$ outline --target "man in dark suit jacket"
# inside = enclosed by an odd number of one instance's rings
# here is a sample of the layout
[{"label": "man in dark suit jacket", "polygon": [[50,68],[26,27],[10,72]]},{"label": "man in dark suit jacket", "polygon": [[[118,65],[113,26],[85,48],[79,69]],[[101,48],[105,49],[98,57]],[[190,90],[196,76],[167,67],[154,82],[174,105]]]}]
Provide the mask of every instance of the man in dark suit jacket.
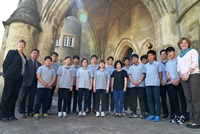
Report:
[{"label": "man in dark suit jacket", "polygon": [[[40,65],[41,67],[41,63],[37,61],[37,60],[39,56],[39,50],[35,49],[34,48],[31,52],[31,59],[28,59],[27,62],[27,66],[23,81],[22,86],[21,93],[19,99],[20,106],[19,109],[19,113],[20,113],[22,118],[26,118],[28,114],[28,116],[32,116],[33,114],[33,109],[35,96],[37,87],[37,83],[36,72],[39,67]],[[27,111],[26,110],[26,104],[27,96],[29,96],[28,100]]]}]

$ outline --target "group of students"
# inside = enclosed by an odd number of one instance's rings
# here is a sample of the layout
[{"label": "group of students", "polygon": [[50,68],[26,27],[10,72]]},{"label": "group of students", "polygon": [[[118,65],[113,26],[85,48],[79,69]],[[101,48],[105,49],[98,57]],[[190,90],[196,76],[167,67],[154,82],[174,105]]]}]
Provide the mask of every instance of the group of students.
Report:
[{"label": "group of students", "polygon": [[[97,62],[98,58],[95,54],[91,56],[91,63],[89,66],[86,58],[81,59],[81,66],[79,66],[79,56],[73,56],[73,65],[71,65],[72,58],[69,56],[66,57],[63,65],[59,65],[57,62],[58,55],[55,51],[51,55],[44,58],[44,65],[41,65],[37,60],[40,51],[34,48],[31,52],[31,59],[22,61],[22,72],[26,65],[26,70],[23,74],[22,89],[19,99],[19,111],[22,117],[32,116],[36,119],[40,119],[40,109],[42,105],[42,116],[47,119],[51,113],[51,104],[55,88],[58,93],[58,117],[66,117],[71,111],[78,114],[79,117],[83,117],[92,112],[96,114],[96,117],[102,116],[103,118],[108,111],[116,117],[121,117],[127,114],[128,107],[130,107],[130,111],[129,118],[138,118],[137,107],[138,101],[139,99],[140,108],[141,112],[140,117],[148,121],[153,120],[158,123],[161,119],[169,119],[171,123],[184,124],[187,119],[190,122],[185,125],[190,128],[200,128],[200,103],[198,87],[199,85],[200,76],[198,60],[198,54],[196,50],[190,48],[191,43],[189,39],[183,37],[178,43],[178,45],[181,50],[181,54],[177,57],[174,47],[169,47],[165,50],[160,51],[161,62],[156,61],[156,52],[153,50],[149,50],[146,55],[140,56],[141,64],[139,61],[139,56],[136,54],[132,54],[131,58],[125,58],[123,62],[119,60],[114,61],[114,58],[111,56],[107,58],[107,66],[104,60]],[[170,104],[170,112],[168,111],[167,100],[167,93]],[[29,101],[26,111],[26,100],[29,93]],[[161,112],[161,103],[162,105],[164,117],[160,117]],[[5,98],[2,97],[1,105],[4,105]],[[73,99],[73,108],[71,108],[71,102]],[[1,112],[5,110],[1,106]],[[2,121],[7,121],[4,117]],[[77,103],[78,105],[78,112],[77,109]]]}]

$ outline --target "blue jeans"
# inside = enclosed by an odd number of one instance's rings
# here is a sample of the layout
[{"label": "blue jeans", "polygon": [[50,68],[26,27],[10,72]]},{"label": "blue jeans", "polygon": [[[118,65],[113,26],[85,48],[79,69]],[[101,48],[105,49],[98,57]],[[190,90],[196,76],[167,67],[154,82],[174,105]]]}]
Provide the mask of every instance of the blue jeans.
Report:
[{"label": "blue jeans", "polygon": [[[146,86],[146,90],[148,103],[150,114],[154,116],[160,116],[161,107],[160,96],[160,86]],[[155,107],[156,105],[156,109]]]},{"label": "blue jeans", "polygon": [[117,114],[118,113],[122,113],[123,108],[124,104],[124,94],[123,90],[115,90],[113,91],[114,99],[114,106]]}]

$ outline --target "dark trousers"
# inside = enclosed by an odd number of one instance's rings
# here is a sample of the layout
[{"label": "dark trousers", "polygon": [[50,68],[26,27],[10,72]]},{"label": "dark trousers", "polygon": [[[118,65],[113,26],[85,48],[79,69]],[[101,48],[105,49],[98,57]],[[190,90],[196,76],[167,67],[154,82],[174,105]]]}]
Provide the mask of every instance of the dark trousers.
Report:
[{"label": "dark trousers", "polygon": [[15,105],[18,98],[19,93],[23,79],[23,75],[22,77],[21,75],[20,80],[16,80],[5,78],[4,81],[4,85],[3,92],[1,100],[1,104],[0,108],[1,112],[1,116],[2,118],[6,118],[10,117],[15,116]]},{"label": "dark trousers", "polygon": [[92,91],[94,90],[90,90],[89,93],[88,107],[88,110],[91,111],[91,109],[95,110],[96,106],[96,102],[95,104],[96,100],[96,96],[94,92]]},{"label": "dark trousers", "polygon": [[161,101],[163,112],[164,115],[167,116],[169,115],[168,111],[167,100],[167,86],[166,85],[164,86],[160,86],[160,91]]},{"label": "dark trousers", "polygon": [[122,112],[124,105],[124,94],[123,90],[115,90],[113,91],[114,99],[114,106],[117,114],[118,113],[122,113]]},{"label": "dark trousers", "polygon": [[109,111],[109,107],[110,107],[110,111],[114,111],[114,102],[113,91],[112,93],[111,88],[109,88],[109,91],[106,95],[106,111]]},{"label": "dark trousers", "polygon": [[145,87],[144,94],[144,104],[146,112],[149,113],[149,110],[147,98],[146,88]]},{"label": "dark trousers", "polygon": [[186,99],[188,112],[190,113],[190,122],[196,123],[196,124],[200,125],[200,74],[192,74],[189,79],[188,81],[182,81],[182,84],[185,96]]},{"label": "dark trousers", "polygon": [[52,86],[52,89],[50,90],[51,94],[51,97],[48,103],[48,109],[46,110],[50,110],[52,105],[53,97],[55,90],[56,86]]},{"label": "dark trousers", "polygon": [[33,109],[34,105],[35,96],[37,89],[37,79],[35,79],[30,86],[22,86],[22,87],[19,99],[19,103],[20,107],[19,108],[19,112],[20,114],[25,113],[26,113],[26,101],[28,96],[29,96],[28,100],[27,111],[28,115],[29,113],[33,113]]},{"label": "dark trousers", "polygon": [[78,103],[79,111],[82,111],[82,101],[84,96],[84,107],[83,111],[86,111],[87,107],[88,109],[89,95],[89,89],[83,88],[79,88],[78,99]]},{"label": "dark trousers", "polygon": [[[68,104],[68,110],[72,110],[71,109],[71,103],[73,97],[73,108],[72,106],[73,111],[76,111],[77,107],[78,91],[76,90],[76,86],[73,86],[73,91],[70,91],[69,99]],[[69,111],[69,112],[70,112],[71,111]]]},{"label": "dark trousers", "polygon": [[100,103],[101,100],[102,111],[105,111],[106,107],[105,108],[106,104],[105,106],[106,96],[106,90],[104,89],[97,89],[96,92],[96,110],[99,111]]},{"label": "dark trousers", "polygon": [[124,97],[124,110],[127,111],[128,109],[129,106],[131,110],[132,109],[132,105],[131,96],[131,90],[130,92],[131,88],[128,87],[125,93],[123,94],[125,94]]},{"label": "dark trousers", "polygon": [[[170,83],[167,87],[168,92],[169,96],[169,99],[171,107],[171,115],[175,115],[180,116],[181,114],[185,116],[186,116],[186,109],[187,107],[185,99],[185,94],[184,96],[183,90],[181,84],[180,84],[177,86],[175,86],[171,84]],[[180,111],[179,98],[181,103],[181,109],[183,110],[180,110],[184,113],[180,113]]]},{"label": "dark trousers", "polygon": [[142,114],[146,112],[144,102],[144,94],[145,88],[143,87],[133,87],[132,89],[131,87],[130,93],[131,95],[132,107],[131,111],[136,114],[137,106],[137,98],[139,98],[139,102],[141,111],[141,115]]},{"label": "dark trousers", "polygon": [[148,104],[150,112],[151,115],[156,116],[160,116],[161,105],[160,100],[160,86],[146,86],[146,89]]},{"label": "dark trousers", "polygon": [[58,112],[62,112],[60,111],[66,112],[66,109],[69,101],[70,89],[63,88],[59,88],[58,93]]},{"label": "dark trousers", "polygon": [[34,108],[34,112],[35,114],[39,114],[39,112],[42,104],[42,113],[45,114],[46,114],[48,109],[50,98],[51,100],[51,90],[53,89],[43,88],[37,88],[36,97],[36,103]]}]

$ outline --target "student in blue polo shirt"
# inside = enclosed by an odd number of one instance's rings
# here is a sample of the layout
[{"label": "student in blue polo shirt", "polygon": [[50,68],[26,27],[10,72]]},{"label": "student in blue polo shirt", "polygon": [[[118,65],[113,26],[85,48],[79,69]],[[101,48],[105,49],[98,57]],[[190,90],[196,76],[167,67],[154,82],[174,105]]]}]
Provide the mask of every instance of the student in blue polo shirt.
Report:
[{"label": "student in blue polo shirt", "polygon": [[[86,111],[88,107],[89,97],[89,91],[92,90],[92,86],[93,78],[92,80],[93,75],[92,71],[88,68],[88,60],[85,58],[83,58],[81,62],[82,66],[82,67],[78,69],[77,74],[76,85],[76,89],[77,89],[79,93],[78,94],[78,102],[79,112],[78,116],[81,117],[83,116],[84,118],[86,115]],[[82,102],[84,96],[84,107],[82,111]]]},{"label": "student in blue polo shirt", "polygon": [[145,90],[144,79],[146,74],[146,70],[144,64],[140,63],[139,62],[139,56],[137,54],[133,54],[132,56],[132,60],[133,64],[130,66],[129,71],[129,77],[131,82],[130,85],[131,87],[130,92],[131,96],[131,100],[133,104],[132,109],[131,108],[132,113],[129,116],[129,118],[137,118],[137,98],[139,98],[139,101],[141,112],[140,118],[145,118],[145,111],[146,113],[144,102],[144,96]]},{"label": "student in blue polo shirt", "polygon": [[[102,59],[99,63],[99,69],[95,71],[94,78],[93,89],[95,94],[96,92],[96,117],[102,116],[103,117],[105,116],[106,104],[105,106],[106,96],[106,92],[107,94],[109,90],[110,76],[107,70],[105,70],[105,61],[103,60]],[[100,112],[99,107],[100,103],[100,99],[101,101],[101,115]]]},{"label": "student in blue polo shirt", "polygon": [[70,93],[70,97],[68,103],[68,108],[70,111],[71,107],[71,101],[73,101],[72,104],[72,109],[74,114],[77,114],[77,105],[78,95],[78,91],[76,89],[76,77],[77,71],[80,67],[79,64],[79,60],[80,60],[79,56],[75,55],[73,58],[73,65],[71,65],[71,68],[74,73],[73,78],[74,76],[73,81],[73,89]]},{"label": "student in blue polo shirt", "polygon": [[47,113],[49,101],[51,100],[51,89],[56,77],[55,71],[50,66],[52,62],[52,60],[51,56],[46,56],[44,59],[44,65],[39,67],[37,71],[37,76],[38,82],[37,86],[36,99],[36,103],[34,107],[34,117],[35,119],[39,119],[39,113],[41,105],[42,105],[42,113],[44,118],[49,118],[48,114]]},{"label": "student in blue polo shirt", "polygon": [[[128,108],[129,106],[131,110],[132,108],[131,94],[130,91],[130,80],[128,76],[127,81],[127,89],[125,93],[124,104],[124,110],[123,115],[126,116]],[[124,67],[123,68],[127,73],[128,75],[130,64],[130,58],[126,57],[124,59]]]},{"label": "student in blue polo shirt", "polygon": [[[146,119],[147,120],[153,120],[153,118],[155,122],[159,122],[160,120],[160,112],[161,108],[160,97],[160,84],[162,77],[162,70],[159,62],[155,61],[156,57],[156,52],[154,50],[150,50],[147,52],[148,60],[149,62],[145,65],[146,69],[146,76],[145,81],[146,89],[148,104],[150,112],[149,118],[148,116]],[[155,101],[155,105],[154,103]]]},{"label": "student in blue polo shirt", "polygon": [[[95,104],[96,100],[96,95],[92,90],[90,91],[89,92],[89,96],[88,109],[87,114],[91,113],[92,111],[95,115],[96,109],[96,104],[95,106],[96,102]],[[92,55],[91,58],[91,63],[92,64],[88,65],[88,67],[92,72],[93,77],[95,72],[97,69],[98,71],[99,66],[98,63],[97,59],[98,61],[98,57],[96,55]]]},{"label": "student in blue polo shirt", "polygon": [[[166,50],[169,58],[170,58],[166,65],[166,72],[169,83],[169,84],[167,87],[169,97],[171,108],[171,113],[170,122],[180,124],[180,125],[184,124],[186,119],[188,119],[188,115],[186,111],[187,110],[187,106],[185,97],[184,92],[182,86],[182,85],[180,82],[180,77],[178,73],[177,66],[177,59],[175,51],[176,50],[172,47],[168,47]],[[179,103],[180,101],[180,105]]]},{"label": "student in blue polo shirt", "polygon": [[63,117],[61,116],[66,117],[67,115],[67,105],[69,101],[70,97],[70,91],[74,90],[73,89],[73,72],[70,67],[71,57],[69,56],[68,55],[65,59],[65,65],[59,67],[57,71],[57,81],[56,88],[58,91],[58,117]]},{"label": "student in blue polo shirt", "polygon": [[162,76],[160,90],[161,101],[163,112],[164,115],[160,118],[163,120],[164,120],[168,119],[169,111],[168,113],[167,98],[167,85],[170,83],[167,81],[166,70],[166,65],[168,61],[167,53],[165,49],[164,49],[160,51],[160,56],[162,61],[160,62],[162,71]]},{"label": "student in blue polo shirt", "polygon": [[[113,115],[114,113],[114,103],[113,92],[111,91],[111,87],[112,83],[111,85],[112,82],[112,78],[110,77],[110,80],[109,91],[106,95],[106,111],[109,112],[110,110],[110,114]],[[109,56],[107,59],[107,64],[109,65],[106,65],[105,69],[108,71],[109,75],[111,76],[114,70],[116,70],[113,65],[114,59],[112,56]]]},{"label": "student in blue polo shirt", "polygon": [[112,85],[111,90],[113,91],[114,99],[114,103],[116,114],[115,112],[115,117],[122,117],[122,112],[124,104],[124,92],[126,92],[127,80],[127,78],[128,76],[126,71],[122,69],[123,65],[121,61],[119,60],[117,60],[114,65],[114,67],[117,69],[112,73],[111,78],[112,76]]}]

